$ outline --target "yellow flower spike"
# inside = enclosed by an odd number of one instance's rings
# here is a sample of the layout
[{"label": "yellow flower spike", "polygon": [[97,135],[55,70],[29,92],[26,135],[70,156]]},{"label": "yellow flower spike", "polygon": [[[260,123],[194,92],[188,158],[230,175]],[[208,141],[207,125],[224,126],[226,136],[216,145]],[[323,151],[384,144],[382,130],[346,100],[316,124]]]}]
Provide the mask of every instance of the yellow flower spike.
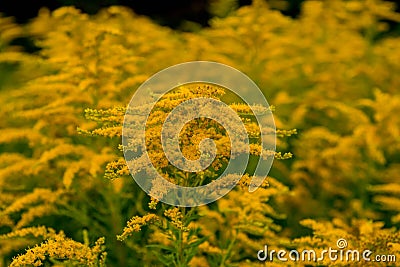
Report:
[{"label": "yellow flower spike", "polygon": [[139,232],[143,226],[150,224],[148,223],[153,223],[158,220],[159,220],[158,216],[154,214],[148,214],[144,216],[143,217],[135,216],[128,221],[127,225],[124,229],[122,234],[117,236],[117,239],[121,241],[125,240],[126,238],[130,236],[135,232]]},{"label": "yellow flower spike", "polygon": [[4,235],[0,235],[0,239],[12,238],[21,237],[25,237],[29,235],[31,235],[35,237],[41,237],[44,239],[53,238],[56,236],[56,232],[54,229],[45,227],[46,226],[40,226],[36,227],[32,227],[19,229]]},{"label": "yellow flower spike", "polygon": [[60,233],[33,248],[27,250],[25,254],[16,256],[11,263],[10,266],[25,266],[30,265],[37,266],[41,266],[46,258],[66,260],[87,266],[95,266],[103,264],[105,257],[102,246],[104,243],[104,238],[100,238],[96,243],[94,247],[92,248],[68,238],[64,234]]},{"label": "yellow flower spike", "polygon": [[171,220],[171,222],[175,227],[184,231],[187,231],[187,227],[184,226],[182,221],[183,219],[183,215],[179,208],[175,207],[175,208],[168,209],[164,211],[164,215]]}]

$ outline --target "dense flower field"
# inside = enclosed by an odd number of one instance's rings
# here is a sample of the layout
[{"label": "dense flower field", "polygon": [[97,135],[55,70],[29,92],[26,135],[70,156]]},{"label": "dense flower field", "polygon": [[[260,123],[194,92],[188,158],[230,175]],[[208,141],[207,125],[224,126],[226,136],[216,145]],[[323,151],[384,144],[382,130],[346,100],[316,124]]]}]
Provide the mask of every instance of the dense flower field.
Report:
[{"label": "dense flower field", "polygon": [[[211,27],[182,32],[163,27],[122,7],[110,7],[90,16],[72,7],[64,7],[51,12],[43,8],[36,18],[25,25],[17,25],[9,17],[0,17],[0,266],[288,266],[323,265],[348,266],[349,262],[332,260],[326,257],[320,261],[260,261],[257,253],[267,245],[269,250],[337,249],[338,239],[345,239],[347,249],[372,250],[371,260],[375,255],[394,255],[400,265],[400,34],[388,28],[400,24],[400,15],[391,3],[379,0],[353,1],[304,1],[301,16],[293,19],[271,9],[262,0],[254,0],[252,4],[211,19]],[[145,80],[158,71],[175,64],[195,60],[215,61],[234,67],[248,75],[261,89],[270,103],[277,128],[277,150],[271,171],[263,186],[253,193],[248,192],[249,176],[245,174],[236,188],[224,197],[209,205],[191,208],[169,206],[147,196],[131,177],[122,152],[121,135],[123,117],[132,94]],[[192,186],[214,178],[230,159],[224,134],[212,121],[201,120],[190,123],[182,135],[186,145],[182,152],[195,159],[198,140],[210,136],[217,140],[218,156],[210,169],[195,175],[174,171],[162,155],[160,147],[152,143],[152,157],[167,180]],[[220,99],[225,94],[220,88],[178,88],[174,94],[166,97],[151,119],[160,120],[174,103],[200,95]],[[28,35],[40,49],[37,53],[26,53],[11,41]],[[361,261],[351,266],[396,266],[395,262]],[[249,118],[245,127],[256,140],[259,134]],[[150,122],[148,137],[156,136],[160,125]],[[231,105],[238,112],[251,117],[247,106]],[[254,161],[260,154],[260,148],[253,143],[250,156]]]}]

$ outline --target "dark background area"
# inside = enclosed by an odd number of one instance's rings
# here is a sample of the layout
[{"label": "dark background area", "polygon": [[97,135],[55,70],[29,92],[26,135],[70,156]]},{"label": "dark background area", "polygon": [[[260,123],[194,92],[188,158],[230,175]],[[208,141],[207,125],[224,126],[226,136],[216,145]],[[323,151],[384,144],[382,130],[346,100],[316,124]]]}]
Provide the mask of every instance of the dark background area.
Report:
[{"label": "dark background area", "polygon": [[[88,0],[84,1],[76,0],[32,0],[28,1],[24,0],[0,0],[0,13],[6,16],[10,16],[14,17],[17,23],[24,23],[37,16],[38,12],[41,7],[46,7],[53,11],[59,7],[72,5],[86,13],[91,14],[97,13],[102,8],[114,5],[120,5],[130,7],[137,14],[149,16],[159,24],[173,28],[178,29],[183,21],[189,21],[197,23],[204,27],[208,27],[208,22],[212,15],[209,10],[210,4],[218,0],[122,0]],[[265,0],[273,8],[277,6],[283,6],[276,3],[285,3],[285,8],[279,10],[285,15],[295,18],[300,14],[303,0]],[[252,0],[238,0],[237,2],[239,7],[251,4]],[[400,13],[400,4],[398,0],[385,0],[390,2],[394,2],[397,6],[396,10]],[[397,29],[397,25],[390,24],[392,30],[394,25]]]},{"label": "dark background area", "polygon": [[[209,10],[209,6],[212,0],[157,0],[90,0],[86,1],[72,0],[33,0],[29,1],[23,0],[2,0],[0,3],[0,12],[6,15],[15,17],[18,23],[24,23],[37,15],[38,11],[41,7],[48,7],[51,11],[62,6],[72,5],[80,9],[85,13],[94,14],[102,8],[113,5],[118,5],[127,6],[133,9],[135,13],[149,16],[162,25],[169,26],[176,29],[184,21],[190,21],[198,23],[203,26],[208,26],[208,21],[211,17]],[[300,13],[301,3],[305,0],[286,0],[287,4],[286,10],[281,11],[286,15],[295,17]],[[250,5],[252,0],[238,0],[238,6]]]},{"label": "dark background area", "polygon": [[[109,6],[116,5],[126,6],[130,8],[137,14],[148,16],[154,20],[158,24],[176,29],[185,31],[184,23],[188,21],[196,23],[200,27],[209,27],[208,21],[214,16],[210,10],[210,5],[219,0],[118,0],[88,0],[84,1],[76,0],[30,0],[29,2],[25,0],[0,0],[0,12],[5,16],[9,16],[14,17],[16,22],[22,24],[37,16],[39,9],[43,7],[53,10],[63,6],[68,6],[72,5],[86,13],[91,14],[95,14],[101,9]],[[306,0],[264,0],[269,4],[271,8],[280,10],[285,15],[295,18],[301,13],[301,9],[302,3]],[[28,37],[21,37],[12,41],[12,45],[16,45],[24,47],[25,52],[33,53],[39,50]],[[376,37],[378,39],[387,35],[400,35],[400,24],[392,21],[387,21],[389,25],[389,30]],[[252,0],[237,0],[237,7],[248,5],[252,4]],[[400,5],[398,0],[386,0],[397,4],[397,12],[400,12]]]}]

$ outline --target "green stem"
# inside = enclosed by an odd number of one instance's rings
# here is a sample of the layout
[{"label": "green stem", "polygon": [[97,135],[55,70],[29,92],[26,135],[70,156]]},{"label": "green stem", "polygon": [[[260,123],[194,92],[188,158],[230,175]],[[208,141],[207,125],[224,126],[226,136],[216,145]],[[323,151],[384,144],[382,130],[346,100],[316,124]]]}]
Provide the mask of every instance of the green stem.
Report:
[{"label": "green stem", "polygon": [[220,267],[224,267],[225,265],[225,263],[228,259],[229,258],[234,245],[236,243],[238,232],[237,228],[232,239],[228,246],[228,247],[222,258],[220,265]]},{"label": "green stem", "polygon": [[[184,263],[185,261],[184,256],[184,252],[183,235],[183,229],[178,229],[179,232],[178,237],[179,235],[178,246],[178,259],[179,265],[180,267],[184,267],[185,266]],[[183,206],[181,210],[182,214],[182,223],[184,223],[186,218],[186,208],[184,207]]]},{"label": "green stem", "polygon": [[[105,199],[107,203],[110,214],[109,223],[111,226],[111,230],[114,237],[119,234],[119,230],[120,231],[122,227],[121,222],[122,220],[120,212],[120,208],[118,205],[119,202],[114,199],[113,194],[106,194],[109,192],[105,192]],[[126,259],[125,248],[123,244],[114,238],[111,242],[112,242],[115,247],[115,250],[116,256],[118,260],[118,264],[121,266],[125,266],[126,264]]]}]

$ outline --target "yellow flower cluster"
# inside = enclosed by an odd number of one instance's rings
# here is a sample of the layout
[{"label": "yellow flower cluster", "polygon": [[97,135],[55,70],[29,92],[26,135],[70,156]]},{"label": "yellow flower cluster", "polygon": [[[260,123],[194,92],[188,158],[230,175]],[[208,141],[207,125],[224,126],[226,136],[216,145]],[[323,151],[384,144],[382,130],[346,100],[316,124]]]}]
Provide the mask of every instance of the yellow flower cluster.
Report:
[{"label": "yellow flower cluster", "polygon": [[158,220],[159,219],[157,215],[153,214],[148,214],[142,217],[136,216],[135,216],[128,221],[127,225],[124,229],[122,234],[117,236],[118,240],[122,241],[133,234],[135,232],[139,232],[143,226],[148,225],[146,224],[152,223]]},{"label": "yellow flower cluster", "polygon": [[[162,122],[166,119],[171,110],[181,103],[187,100],[199,97],[214,98],[219,99],[224,93],[224,89],[218,86],[206,84],[192,84],[190,85],[180,86],[176,89],[162,97],[155,105],[146,123],[146,148],[153,165],[163,169],[167,168],[172,169],[163,151],[161,139]],[[180,143],[183,155],[193,160],[198,159],[200,155],[198,148],[200,141],[207,137],[212,139],[216,142],[218,158],[212,163],[212,167],[217,170],[221,163],[225,161],[230,149],[226,138],[224,138],[224,131],[222,127],[209,119],[201,118],[196,120],[193,120],[186,124],[180,133]],[[185,185],[191,185],[189,183]]]},{"label": "yellow flower cluster", "polygon": [[57,233],[53,229],[42,226],[38,227],[33,227],[20,229],[7,234],[0,237],[0,239],[6,239],[29,236],[40,237],[46,240],[39,245],[29,249],[23,254],[16,256],[11,263],[10,266],[41,266],[45,264],[46,259],[59,260],[67,262],[75,263],[87,266],[103,266],[106,258],[106,254],[103,247],[105,239],[101,238],[96,241],[93,247],[90,247],[84,244],[74,241],[71,239],[67,238],[63,232]]},{"label": "yellow flower cluster", "polygon": [[45,239],[52,238],[56,237],[56,232],[54,229],[45,227],[46,226],[40,226],[36,227],[31,227],[19,229],[1,236],[0,235],[1,239],[9,238],[22,237],[24,237],[30,235],[34,236],[35,237],[41,237]]},{"label": "yellow flower cluster", "polygon": [[[163,96],[158,100],[146,121],[146,144],[146,148],[140,148],[140,143],[133,139],[125,148],[125,150],[134,152],[140,149],[146,149],[149,157],[153,164],[160,170],[160,174],[169,181],[175,183],[181,183],[187,186],[193,186],[203,182],[203,177],[209,177],[213,178],[217,172],[227,164],[230,156],[230,140],[222,126],[213,120],[205,118],[201,118],[192,120],[184,125],[179,135],[180,146],[183,155],[188,159],[195,160],[200,157],[200,153],[199,146],[200,142],[206,138],[210,138],[214,140],[217,150],[217,157],[208,168],[197,176],[190,175],[178,170],[170,164],[164,153],[161,139],[161,135],[163,124],[169,113],[178,105],[185,101],[195,98],[202,97],[218,99],[222,98],[227,91],[223,88],[215,85],[203,83],[192,83],[194,84],[181,85]],[[120,136],[124,109],[120,108],[114,108],[107,110],[96,110],[88,109],[85,111],[86,117],[100,123],[101,127],[90,131],[80,130],[83,133],[88,133],[91,135],[97,135],[108,136],[117,129],[116,135]],[[292,153],[286,153],[267,151],[261,151],[261,146],[257,143],[260,137],[260,133],[259,126],[250,118],[255,115],[248,105],[234,103],[230,105],[241,116],[251,142],[250,147],[250,153],[258,156],[263,155],[267,156],[275,153],[275,159],[287,159],[292,157]],[[106,169],[106,177],[111,178],[115,178],[128,174],[128,169],[126,164],[137,170],[146,169],[143,156],[132,160],[125,164],[122,159],[109,163]],[[277,134],[282,137],[296,134],[297,130],[277,130]],[[264,110],[255,106],[255,112],[270,112],[270,110]],[[140,112],[141,106],[135,107],[135,112]]]},{"label": "yellow flower cluster", "polygon": [[182,218],[183,220],[183,215],[179,208],[175,207],[175,208],[168,209],[164,211],[164,215],[168,218],[169,218],[171,222],[176,228],[181,229],[186,231],[188,229],[183,225]]},{"label": "yellow flower cluster", "polygon": [[105,176],[106,178],[111,179],[117,178],[125,175],[129,175],[129,170],[124,159],[122,158],[121,158],[116,161],[113,161],[109,163],[106,165]]},{"label": "yellow flower cluster", "polygon": [[96,241],[96,244],[91,248],[70,239],[69,239],[62,235],[57,235],[54,239],[50,239],[38,246],[27,250],[27,252],[14,258],[10,266],[42,266],[46,258],[68,261],[72,263],[75,262],[80,265],[89,266],[102,266],[105,260],[106,255],[101,246],[105,243],[103,238]]}]

